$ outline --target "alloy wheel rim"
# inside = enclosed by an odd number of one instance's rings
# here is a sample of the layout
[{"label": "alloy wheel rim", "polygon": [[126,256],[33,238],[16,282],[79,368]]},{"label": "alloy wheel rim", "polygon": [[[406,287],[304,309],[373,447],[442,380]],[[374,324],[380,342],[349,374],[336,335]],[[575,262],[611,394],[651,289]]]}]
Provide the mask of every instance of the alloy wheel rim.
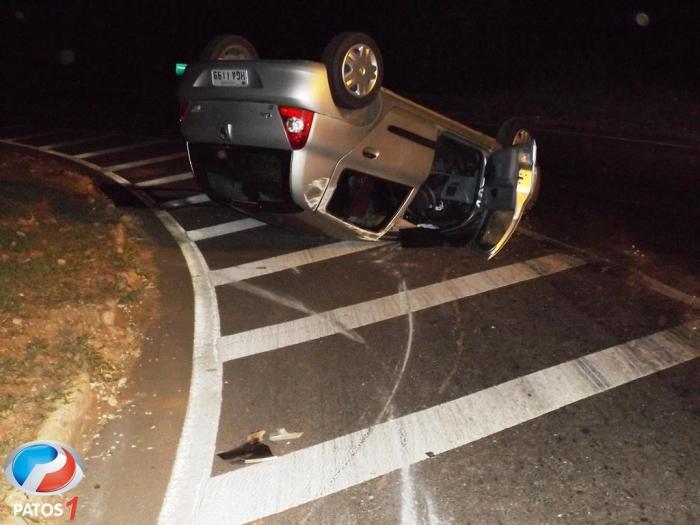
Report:
[{"label": "alloy wheel rim", "polygon": [[348,49],[343,58],[342,67],[342,77],[346,90],[352,95],[356,97],[363,97],[372,92],[376,85],[378,77],[378,61],[375,53],[369,45],[365,44],[355,44]]}]

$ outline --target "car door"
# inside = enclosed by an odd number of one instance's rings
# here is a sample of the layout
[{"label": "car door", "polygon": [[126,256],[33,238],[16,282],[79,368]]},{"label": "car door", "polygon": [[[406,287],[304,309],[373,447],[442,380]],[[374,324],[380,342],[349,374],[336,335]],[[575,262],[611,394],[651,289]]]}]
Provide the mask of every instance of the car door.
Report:
[{"label": "car door", "polygon": [[483,206],[482,225],[471,244],[475,249],[490,258],[494,256],[503,248],[517,228],[524,213],[532,201],[540,182],[539,170],[536,162],[537,148],[535,141],[530,141],[502,149],[492,154],[488,160],[483,192],[482,206]]},{"label": "car door", "polygon": [[433,161],[438,130],[433,124],[400,107],[393,107],[386,111],[367,135],[349,152],[341,158],[335,168],[329,185],[319,206],[319,211],[355,229],[363,238],[376,239],[385,234],[402,215],[414,194],[428,176]]}]

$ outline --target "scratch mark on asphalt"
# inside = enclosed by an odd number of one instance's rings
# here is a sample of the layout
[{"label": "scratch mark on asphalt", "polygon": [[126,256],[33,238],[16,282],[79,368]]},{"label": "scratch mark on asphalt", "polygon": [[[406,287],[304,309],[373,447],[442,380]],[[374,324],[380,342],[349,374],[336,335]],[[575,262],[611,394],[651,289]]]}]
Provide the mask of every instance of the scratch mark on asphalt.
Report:
[{"label": "scratch mark on asphalt", "polygon": [[406,306],[408,325],[408,336],[402,364],[397,378],[390,394],[386,401],[384,406],[375,420],[375,425],[381,421],[384,415],[392,403],[395,395],[402,380],[410,358],[412,350],[414,329],[413,313],[411,309],[409,296],[407,292],[407,288],[405,279],[402,279],[399,291],[403,292],[403,296]]},{"label": "scratch mark on asphalt", "polygon": [[[403,525],[412,525],[418,523],[418,518],[416,506],[416,498],[412,476],[410,470],[410,463],[406,457],[406,443],[407,441],[404,428],[399,425],[398,432],[394,434],[397,441],[397,448],[400,452],[403,464],[400,471],[401,493],[401,506],[400,523]],[[393,419],[393,406],[390,413]]]},{"label": "scratch mark on asphalt", "polygon": [[[393,437],[396,441],[396,448],[401,456],[402,466],[400,470],[401,502],[400,524],[405,525],[425,524],[430,525],[445,525],[453,522],[452,518],[445,520],[438,512],[430,491],[425,488],[416,492],[414,477],[411,472],[411,462],[409,458],[408,441],[405,429],[402,425],[398,425]],[[394,409],[392,405],[389,411],[390,418],[394,420]],[[421,500],[424,505],[420,505]]]},{"label": "scratch mark on asphalt", "polygon": [[[411,463],[408,458],[409,454],[407,447],[408,440],[405,429],[400,424],[394,434],[397,450],[399,450],[402,460],[402,466],[400,470],[401,498],[401,508],[400,521],[401,525],[414,525],[418,523],[432,525],[443,525],[452,523],[452,519],[446,520],[437,512],[436,505],[429,491],[424,488],[416,493],[414,477],[411,472]],[[390,418],[394,419],[393,405],[390,410]],[[420,499],[424,504],[423,509],[419,504]]]},{"label": "scratch mark on asphalt", "polygon": [[384,265],[389,261],[393,262],[394,255],[399,255],[402,248],[401,248],[400,244],[390,244],[386,246],[373,251],[374,260],[371,262],[374,264]]},{"label": "scratch mark on asphalt", "polygon": [[[453,302],[451,305],[455,319],[452,325],[453,339],[456,345],[456,354],[454,358],[453,367],[447,375],[438,389],[439,395],[444,395],[460,364],[462,355],[464,351],[464,329],[461,312],[457,302]],[[450,265],[443,273],[442,280],[446,279],[452,268]]]},{"label": "scratch mark on asphalt", "polygon": [[[393,387],[382,409],[375,419],[372,425],[368,427],[357,444],[350,451],[348,456],[345,461],[337,470],[327,483],[325,488],[320,492],[311,508],[301,520],[300,525],[304,525],[315,511],[319,500],[322,494],[326,493],[326,488],[333,485],[340,474],[344,471],[372,433],[376,425],[380,423],[388,410],[393,420],[393,399],[403,378],[412,351],[414,330],[413,313],[411,309],[406,281],[402,277],[399,289],[406,303],[406,307],[408,324],[408,333],[404,357],[397,378],[394,383]],[[403,457],[407,440],[406,439],[405,432],[401,429],[402,434],[399,438],[399,449]],[[414,521],[404,521],[402,513],[402,523],[417,523]],[[411,499],[413,497],[411,487]],[[402,468],[402,479],[404,473]]]},{"label": "scratch mark on asphalt", "polygon": [[[309,308],[297,299],[262,288],[244,281],[232,281],[229,285],[275,303],[308,315],[317,315],[319,313]],[[329,318],[329,322],[338,329],[339,333],[351,340],[367,347],[368,346],[365,340],[356,330],[348,329],[346,325],[336,319]]]}]

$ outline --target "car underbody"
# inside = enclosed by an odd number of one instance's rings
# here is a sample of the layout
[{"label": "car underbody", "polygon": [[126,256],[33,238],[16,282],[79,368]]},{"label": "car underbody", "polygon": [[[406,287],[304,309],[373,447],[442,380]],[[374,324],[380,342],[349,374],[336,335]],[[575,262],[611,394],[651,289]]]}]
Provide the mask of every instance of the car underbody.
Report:
[{"label": "car underbody", "polygon": [[535,142],[528,133],[524,139],[503,143],[380,87],[358,107],[347,108],[335,98],[329,65],[312,61],[210,60],[187,66],[179,91],[182,111],[181,130],[186,139],[193,173],[211,198],[269,222],[307,228],[343,239],[377,240],[383,238],[447,240],[460,243],[490,257],[500,250],[513,232],[539,183]]}]

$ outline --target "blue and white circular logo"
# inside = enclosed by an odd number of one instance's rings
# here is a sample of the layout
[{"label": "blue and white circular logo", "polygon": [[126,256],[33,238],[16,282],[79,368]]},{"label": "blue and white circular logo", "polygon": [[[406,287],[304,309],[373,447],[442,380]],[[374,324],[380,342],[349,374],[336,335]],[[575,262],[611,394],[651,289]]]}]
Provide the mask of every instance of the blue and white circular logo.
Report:
[{"label": "blue and white circular logo", "polygon": [[75,450],[69,446],[55,441],[33,441],[19,446],[10,453],[5,462],[5,473],[8,480],[15,487],[27,493],[37,495],[54,495],[63,493],[77,486],[84,476],[84,468],[82,460]]}]

